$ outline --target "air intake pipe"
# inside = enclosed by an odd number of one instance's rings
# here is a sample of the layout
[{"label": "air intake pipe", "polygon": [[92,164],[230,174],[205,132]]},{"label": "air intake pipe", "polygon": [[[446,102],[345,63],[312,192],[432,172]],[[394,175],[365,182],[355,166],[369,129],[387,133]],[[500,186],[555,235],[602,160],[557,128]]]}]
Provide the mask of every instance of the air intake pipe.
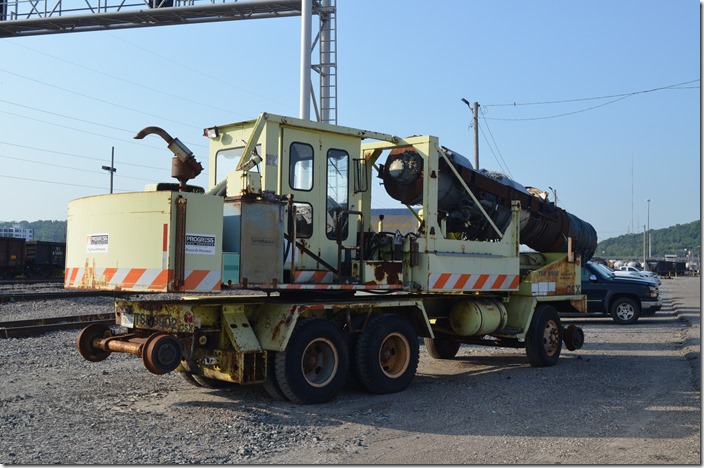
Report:
[{"label": "air intake pipe", "polygon": [[[519,200],[521,205],[520,228],[520,239],[521,243],[539,252],[566,252],[568,247],[568,237],[572,238],[572,250],[582,254],[584,261],[588,261],[594,254],[597,242],[597,233],[590,224],[558,207],[546,198],[548,194],[532,187],[525,187],[500,173],[474,169],[466,158],[442,146],[441,150],[479,201],[496,226],[504,233],[510,222],[512,200]],[[449,168],[445,158],[439,156],[438,190],[438,209],[445,218],[448,232],[462,233],[463,237],[470,240],[496,240],[498,235]],[[413,148],[398,148],[391,151],[385,164],[379,168],[387,194],[406,205],[417,205],[423,202],[423,159]]]}]

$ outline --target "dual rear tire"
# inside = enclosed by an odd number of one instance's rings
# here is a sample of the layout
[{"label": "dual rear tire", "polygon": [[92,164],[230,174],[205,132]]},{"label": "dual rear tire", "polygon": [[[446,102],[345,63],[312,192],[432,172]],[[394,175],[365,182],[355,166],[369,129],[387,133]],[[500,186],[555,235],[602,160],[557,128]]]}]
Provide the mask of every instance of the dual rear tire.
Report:
[{"label": "dual rear tire", "polygon": [[415,375],[419,358],[418,340],[414,329],[404,318],[394,314],[382,314],[371,319],[362,333],[352,343],[337,324],[322,318],[308,318],[300,319],[294,330],[284,351],[272,353],[273,365],[269,374],[269,381],[265,388],[274,398],[282,396],[296,404],[311,404],[327,402],[335,397],[351,377],[369,392],[380,394],[402,391],[410,384]]}]

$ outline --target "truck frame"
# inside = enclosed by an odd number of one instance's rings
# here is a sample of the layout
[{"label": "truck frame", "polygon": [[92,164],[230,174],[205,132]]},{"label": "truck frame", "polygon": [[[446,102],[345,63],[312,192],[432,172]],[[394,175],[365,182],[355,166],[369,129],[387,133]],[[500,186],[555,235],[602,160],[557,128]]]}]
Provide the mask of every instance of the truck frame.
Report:
[{"label": "truck frame", "polygon": [[[203,169],[188,148],[158,127],[147,127],[136,136],[160,135],[173,153],[172,174],[180,184],[155,184],[142,192],[102,195],[73,200],[69,205],[65,288],[132,291],[136,293],[158,293],[138,300],[115,301],[116,328],[93,324],[80,331],[76,343],[83,358],[98,363],[114,352],[132,353],[155,375],[177,371],[194,384],[207,387],[262,384],[271,395],[300,404],[322,403],[334,398],[350,379],[373,394],[403,391],[414,379],[419,357],[419,336],[433,358],[452,359],[463,344],[525,348],[529,364],[536,367],[556,365],[564,342],[569,350],[581,349],[585,337],[580,327],[562,327],[558,311],[586,312],[586,297],[580,293],[582,255],[569,246],[561,252],[519,252],[522,218],[521,200],[507,200],[506,220],[499,224],[464,180],[436,136],[403,137],[264,113],[258,119],[204,129],[210,142],[208,191],[186,183]],[[371,217],[373,171],[383,170],[382,157],[390,152],[411,151],[423,167],[414,169],[423,194],[414,206],[406,205],[418,222],[417,232],[384,232],[382,220],[375,227]],[[441,174],[458,182],[483,216],[482,227],[493,234],[487,239],[472,239],[453,231],[439,202],[443,191]],[[180,299],[165,299],[161,293],[179,293]]]}]

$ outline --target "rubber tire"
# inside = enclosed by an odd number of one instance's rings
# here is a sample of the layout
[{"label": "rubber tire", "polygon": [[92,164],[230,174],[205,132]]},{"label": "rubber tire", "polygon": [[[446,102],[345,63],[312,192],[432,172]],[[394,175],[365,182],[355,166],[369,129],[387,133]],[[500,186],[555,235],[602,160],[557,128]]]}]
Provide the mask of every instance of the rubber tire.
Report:
[{"label": "rubber tire", "polygon": [[[400,316],[395,314],[382,314],[370,320],[359,338],[356,348],[353,363],[356,373],[365,389],[372,393],[383,394],[399,392],[407,388],[415,376],[419,360],[419,347],[418,338],[411,324]],[[382,361],[387,353],[398,356],[400,347],[401,353],[405,353],[405,360],[402,355],[402,365],[398,375],[392,376],[385,370]]]},{"label": "rubber tire", "polygon": [[623,297],[613,301],[610,308],[610,313],[613,319],[617,324],[624,325],[633,324],[639,319],[641,310],[640,309],[640,305],[632,299]]},{"label": "rubber tire", "polygon": [[178,372],[176,373],[180,374],[183,379],[190,384],[196,387],[201,388],[201,385],[197,382],[195,380],[192,373],[188,372]]},{"label": "rubber tire", "polygon": [[[318,318],[306,318],[298,321],[285,350],[277,353],[275,363],[275,375],[282,392],[292,403],[303,404],[323,403],[329,401],[335,397],[344,385],[347,377],[349,360],[346,341],[342,330],[329,320]],[[304,358],[308,357],[315,358],[318,353],[314,368],[304,367]],[[325,372],[320,376],[314,374],[321,369]],[[323,380],[317,383],[312,380],[318,380],[318,376]]]},{"label": "rubber tire", "polygon": [[272,351],[268,351],[267,362],[267,379],[262,386],[268,395],[278,401],[287,401],[288,399],[282,391],[275,374],[275,363],[277,352]]},{"label": "rubber tire", "polygon": [[[358,374],[354,365],[350,364],[346,381],[346,387],[353,390],[358,391],[364,391],[365,389],[361,382]],[[348,355],[351,357],[349,358],[353,360],[356,352],[357,344],[359,340],[360,333],[355,333],[353,334],[348,334],[346,337],[348,341]]]},{"label": "rubber tire", "polygon": [[461,346],[461,343],[452,341],[447,339],[439,338],[432,339],[426,337],[424,340],[424,344],[429,355],[435,359],[453,359],[457,354]]},{"label": "rubber tire", "polygon": [[553,306],[547,305],[538,305],[535,310],[525,340],[526,348],[526,352],[530,365],[534,367],[547,367],[555,365],[559,358],[563,342],[562,329],[559,315],[557,311]]}]

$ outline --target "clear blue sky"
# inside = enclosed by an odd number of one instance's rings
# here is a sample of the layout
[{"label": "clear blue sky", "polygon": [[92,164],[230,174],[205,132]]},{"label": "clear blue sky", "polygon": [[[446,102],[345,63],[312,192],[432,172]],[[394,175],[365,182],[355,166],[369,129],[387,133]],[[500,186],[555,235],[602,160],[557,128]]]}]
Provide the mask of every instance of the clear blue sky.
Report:
[{"label": "clear blue sky", "polygon": [[[595,226],[600,240],[631,232],[643,232],[650,198],[650,228],[657,229],[701,219],[700,2],[693,0],[508,1],[504,0],[406,1],[338,0],[338,124],[400,135],[434,134],[447,146],[474,160],[471,113],[460,98],[480,102],[480,167],[506,171],[521,184],[557,192],[558,204]],[[207,139],[201,136],[203,127],[255,118],[261,111],[298,116],[300,17],[0,39],[0,189],[2,221],[65,219],[69,200],[107,192],[110,178],[100,166],[109,164],[112,146],[116,154],[115,192],[138,191],[153,181],[170,181],[170,154],[157,136],[137,141],[131,137],[144,126],[159,125],[186,143],[203,163],[207,163]],[[206,173],[193,182],[207,186]],[[640,92],[680,84],[688,84],[652,92]]]}]

